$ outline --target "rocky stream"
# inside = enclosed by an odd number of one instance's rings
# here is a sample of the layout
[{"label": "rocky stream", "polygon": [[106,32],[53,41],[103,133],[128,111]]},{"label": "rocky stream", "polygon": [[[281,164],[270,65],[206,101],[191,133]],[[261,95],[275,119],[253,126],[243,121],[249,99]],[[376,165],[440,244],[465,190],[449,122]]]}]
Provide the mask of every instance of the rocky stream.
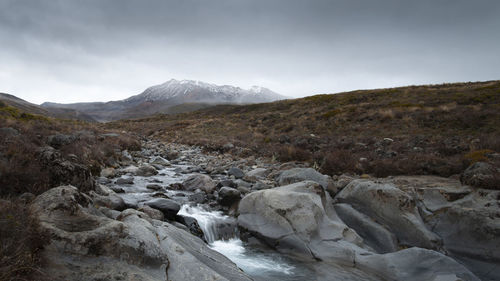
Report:
[{"label": "rocky stream", "polygon": [[380,178],[341,176],[329,177],[299,163],[275,163],[255,157],[239,159],[227,154],[202,152],[200,148],[175,144],[146,141],[141,152],[121,152],[122,157],[115,167],[103,169],[95,191],[84,193],[71,186],[56,187],[38,196],[31,205],[40,219],[42,227],[51,233],[51,243],[43,250],[48,261],[47,272],[57,280],[367,280],[500,280],[500,191],[473,188],[461,184],[458,179],[427,176],[408,176]]}]

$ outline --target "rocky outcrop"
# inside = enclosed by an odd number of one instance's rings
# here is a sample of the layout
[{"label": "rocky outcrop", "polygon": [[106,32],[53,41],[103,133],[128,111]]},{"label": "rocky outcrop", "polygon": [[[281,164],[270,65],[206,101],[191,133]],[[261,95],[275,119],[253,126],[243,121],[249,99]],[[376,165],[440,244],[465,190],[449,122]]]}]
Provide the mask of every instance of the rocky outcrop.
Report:
[{"label": "rocky outcrop", "polygon": [[107,217],[94,208],[91,198],[79,192],[77,188],[70,186],[62,186],[50,190],[37,197],[32,205],[32,211],[39,217],[41,227],[51,234],[51,242],[44,250],[44,255],[50,257],[44,269],[51,280],[194,280],[251,280],[227,258],[207,247],[202,240],[168,223],[152,219],[144,213],[130,209],[125,210],[114,220]]},{"label": "rocky outcrop", "polygon": [[[339,267],[362,271],[359,276],[370,274],[372,280],[479,280],[473,273],[452,258],[436,251],[416,247],[400,250],[396,242],[396,236],[384,227],[346,203],[336,203],[335,208],[350,226],[355,227],[356,231],[345,225],[331,206],[331,200],[327,192],[315,182],[305,181],[269,190],[254,192],[244,197],[240,202],[239,209],[238,225],[256,235],[282,252],[308,256],[323,260],[323,264],[331,264],[328,268],[323,267],[320,271],[327,276],[336,276]],[[408,204],[401,204],[403,208],[394,208],[394,212],[409,218],[412,222],[402,228],[412,226],[419,235],[430,235],[422,230],[423,222],[415,223],[415,214]],[[389,187],[380,188],[391,195],[387,197],[382,196],[374,201],[384,198],[388,200],[395,200],[398,204],[407,202],[398,200],[406,197]],[[343,198],[364,197],[356,193],[355,188],[347,186]],[[366,191],[367,196],[373,196],[370,189],[381,190],[377,187],[364,185],[362,180],[357,186]],[[372,211],[387,216],[388,212]],[[405,234],[407,239],[410,234]],[[416,242],[422,242],[415,238]]]},{"label": "rocky outcrop", "polygon": [[57,150],[49,146],[41,148],[38,154],[39,160],[43,165],[44,169],[48,171],[50,175],[50,181],[53,186],[64,184],[70,184],[77,187],[82,191],[89,191],[95,189],[95,182],[91,171],[84,165],[64,159]]},{"label": "rocky outcrop", "polygon": [[500,190],[500,170],[488,163],[484,162],[476,162],[467,168],[461,175],[460,179],[463,184],[484,188]]},{"label": "rocky outcrop", "polygon": [[368,216],[373,220],[377,222],[394,234],[398,240],[398,244],[406,246],[414,246],[432,249],[439,249],[441,245],[441,239],[435,234],[427,229],[418,211],[415,200],[410,195],[391,184],[378,184],[368,180],[354,180],[341,191],[335,198],[336,203],[346,203],[352,206],[357,210]]},{"label": "rocky outcrop", "polygon": [[263,239],[273,246],[283,251],[319,259],[335,259],[348,264],[352,264],[354,251],[348,247],[339,247],[335,241],[343,240],[358,246],[362,246],[362,239],[351,229],[338,219],[331,205],[331,198],[317,182],[305,181],[271,189],[254,192],[247,195],[240,201],[239,210],[238,225]]}]

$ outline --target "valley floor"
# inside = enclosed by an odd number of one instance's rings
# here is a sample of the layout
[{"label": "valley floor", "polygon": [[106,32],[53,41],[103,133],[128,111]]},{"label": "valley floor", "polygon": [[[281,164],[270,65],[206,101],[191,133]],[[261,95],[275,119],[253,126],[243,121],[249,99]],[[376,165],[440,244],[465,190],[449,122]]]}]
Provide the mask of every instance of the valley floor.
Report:
[{"label": "valley floor", "polygon": [[496,280],[500,278],[499,257],[500,237],[500,191],[474,188],[460,183],[457,179],[428,176],[404,176],[384,178],[360,177],[344,175],[335,177],[326,176],[301,163],[279,163],[251,156],[244,158],[218,153],[203,153],[200,148],[147,140],[139,151],[122,150],[120,159],[114,165],[102,170],[94,190],[85,192],[69,185],[51,189],[29,201],[31,210],[40,222],[40,227],[51,236],[41,253],[47,262],[41,270],[49,280],[295,280]]}]

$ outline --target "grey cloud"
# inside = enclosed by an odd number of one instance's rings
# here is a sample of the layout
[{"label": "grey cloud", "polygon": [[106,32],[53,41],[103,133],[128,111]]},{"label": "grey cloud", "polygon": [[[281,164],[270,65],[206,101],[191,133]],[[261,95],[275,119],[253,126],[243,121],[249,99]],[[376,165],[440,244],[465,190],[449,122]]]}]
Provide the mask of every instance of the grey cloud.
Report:
[{"label": "grey cloud", "polygon": [[122,98],[136,93],[149,86],[172,78],[206,80],[210,82],[248,86],[252,84],[262,84],[284,94],[298,96],[354,89],[441,82],[498,79],[500,31],[500,2],[488,0],[473,1],[453,0],[387,0],[379,1],[357,0],[316,0],[310,1],[288,0],[177,0],[173,1],[93,0],[86,1],[66,0],[31,1],[27,0],[0,0],[0,60],[10,65],[0,68],[0,79],[1,91],[8,91],[32,101],[41,102],[46,98],[61,102],[98,98],[102,100]]}]

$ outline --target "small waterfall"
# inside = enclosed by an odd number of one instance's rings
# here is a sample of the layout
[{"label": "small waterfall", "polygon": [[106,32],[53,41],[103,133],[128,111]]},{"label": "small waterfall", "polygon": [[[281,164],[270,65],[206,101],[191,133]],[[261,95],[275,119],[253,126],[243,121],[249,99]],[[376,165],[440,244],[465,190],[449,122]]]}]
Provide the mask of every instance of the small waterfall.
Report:
[{"label": "small waterfall", "polygon": [[208,211],[199,205],[195,206],[184,204],[181,208],[178,214],[187,217],[191,217],[197,220],[198,224],[203,232],[205,240],[208,242],[210,248],[224,255],[234,262],[247,273],[256,281],[280,280],[287,281],[294,281],[317,280],[310,277],[314,275],[310,270],[303,265],[285,258],[277,252],[245,246],[243,242],[239,238],[236,226],[236,220],[232,217],[225,215],[219,211]]},{"label": "small waterfall", "polygon": [[236,236],[236,222],[234,218],[227,216],[223,214],[219,211],[208,211],[199,206],[190,206],[186,204],[181,207],[181,208],[178,214],[183,216],[195,218],[204,234],[205,241],[210,244],[216,241],[216,240],[225,239],[227,240]]}]

